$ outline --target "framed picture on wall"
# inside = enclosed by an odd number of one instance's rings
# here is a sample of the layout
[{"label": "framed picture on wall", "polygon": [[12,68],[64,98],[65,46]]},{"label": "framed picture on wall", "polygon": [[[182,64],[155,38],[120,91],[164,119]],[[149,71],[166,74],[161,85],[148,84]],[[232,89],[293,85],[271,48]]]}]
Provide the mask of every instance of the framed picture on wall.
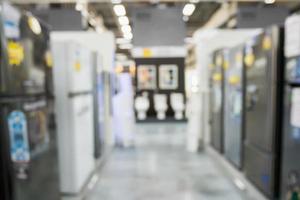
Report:
[{"label": "framed picture on wall", "polygon": [[159,87],[160,89],[169,90],[174,90],[178,88],[178,66],[173,64],[164,64],[159,66]]},{"label": "framed picture on wall", "polygon": [[137,67],[137,85],[138,89],[143,90],[155,90],[157,87],[156,81],[157,83],[156,74],[156,66],[154,65],[140,65],[138,66]]}]

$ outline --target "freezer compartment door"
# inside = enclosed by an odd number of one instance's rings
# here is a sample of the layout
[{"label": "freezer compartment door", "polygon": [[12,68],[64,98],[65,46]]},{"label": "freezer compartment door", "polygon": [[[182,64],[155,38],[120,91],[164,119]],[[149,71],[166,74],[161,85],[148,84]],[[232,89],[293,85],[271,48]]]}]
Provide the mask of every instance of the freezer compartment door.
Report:
[{"label": "freezer compartment door", "polygon": [[282,195],[281,199],[285,199],[291,194],[298,191],[299,193],[300,183],[300,159],[299,161],[300,144],[300,87],[296,87],[294,88],[287,86],[286,90],[285,107],[285,112],[283,140],[282,161],[282,183],[281,187]]},{"label": "freezer compartment door", "polygon": [[265,153],[252,146],[251,145],[246,143],[245,146],[245,157],[244,166],[245,174],[250,181],[260,190],[268,197],[273,199],[274,191],[274,158],[271,154]]},{"label": "freezer compartment door", "polygon": [[54,66],[53,71],[54,85],[55,93],[56,97],[61,96],[71,95],[88,92],[92,92],[93,84],[92,69],[93,71],[92,53],[87,49],[83,46],[76,43],[72,41],[63,41],[52,39],[52,50],[54,57]]},{"label": "freezer compartment door", "polygon": [[[13,172],[12,177],[8,177],[14,179],[13,191],[16,200],[22,200],[41,199],[50,200],[59,198],[58,164],[56,146],[56,141],[53,132],[48,132],[47,121],[47,110],[45,98],[27,98],[18,100],[14,99],[10,102],[1,105],[3,122],[0,122],[6,124],[4,131],[8,136],[10,145],[10,159],[7,164],[8,165],[13,167]],[[35,190],[43,184],[43,191],[49,195],[44,196]]]},{"label": "freezer compartment door", "polygon": [[[46,77],[45,70],[47,66],[46,63],[46,57],[49,47],[49,29],[35,17],[22,12],[6,3],[3,6],[4,30],[4,38],[7,44],[7,57],[4,56],[0,59],[5,59],[0,69],[1,79],[1,84],[3,85],[1,93],[8,95],[21,95],[43,93],[45,92],[45,82]],[[35,34],[29,25],[33,22],[40,27],[39,34]]]},{"label": "freezer compartment door", "polygon": [[[80,95],[69,99],[68,106],[68,110],[62,111],[68,113],[65,119],[58,122],[59,132],[59,153],[61,185],[61,192],[68,194],[78,194],[86,183],[95,167],[94,152],[94,135],[93,112],[93,99],[92,95]],[[62,129],[63,125],[66,127]]]}]

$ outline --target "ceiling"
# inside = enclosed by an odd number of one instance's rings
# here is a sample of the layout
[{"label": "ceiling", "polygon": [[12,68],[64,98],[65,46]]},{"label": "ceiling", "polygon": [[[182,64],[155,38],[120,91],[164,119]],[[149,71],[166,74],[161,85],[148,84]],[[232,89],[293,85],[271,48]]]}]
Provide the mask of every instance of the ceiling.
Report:
[{"label": "ceiling", "polygon": [[[114,32],[117,37],[122,37],[122,33],[119,26],[118,19],[113,10],[113,4],[110,2],[104,1],[106,2],[92,2],[88,4],[88,10],[93,13],[103,18],[103,22],[106,28]],[[220,3],[212,2],[202,2],[196,4],[196,8],[193,14],[186,23],[187,27],[187,35],[188,37],[192,36],[193,32],[204,24],[211,16],[220,6]],[[136,1],[132,0],[130,1],[126,1],[122,3],[125,7],[127,12],[127,15],[130,20],[131,16],[132,10],[137,9],[142,7],[153,6],[162,6],[163,3],[166,6],[183,6],[186,4],[182,1],[173,1],[165,2],[157,4],[158,3],[152,3],[149,1]],[[75,8],[75,3],[64,3],[63,6],[66,7],[71,7]]]},{"label": "ceiling", "polygon": [[[264,0],[197,0],[132,0],[123,0],[122,3],[125,7],[131,25],[132,25],[131,16],[132,10],[142,8],[140,7],[167,6],[184,6],[188,2],[195,2],[196,8],[193,13],[186,22],[187,32],[186,36],[191,37],[196,30],[202,26],[207,23],[214,13],[221,7],[222,3],[227,2],[238,2],[256,4],[260,3],[261,5]],[[76,2],[88,2],[87,7],[89,13],[93,13],[93,15],[101,17],[104,25],[107,29],[113,31],[117,38],[121,38],[123,35],[119,25],[118,18],[115,14],[113,10],[114,3],[111,3],[115,0],[9,0],[12,2],[20,5],[26,8],[30,7],[31,8],[37,6],[60,7],[64,7],[75,8]],[[276,0],[276,3],[281,4],[285,4],[291,9],[300,6],[299,0]]]}]

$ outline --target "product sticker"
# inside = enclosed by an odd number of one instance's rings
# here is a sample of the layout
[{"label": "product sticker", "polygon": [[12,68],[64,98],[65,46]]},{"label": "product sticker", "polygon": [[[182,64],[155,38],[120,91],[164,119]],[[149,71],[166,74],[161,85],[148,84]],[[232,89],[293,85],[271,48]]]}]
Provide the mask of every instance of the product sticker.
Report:
[{"label": "product sticker", "polygon": [[28,163],[30,160],[30,153],[28,140],[27,123],[26,117],[24,113],[21,111],[12,111],[8,116],[8,123],[10,139],[10,144],[11,158],[13,162],[18,163]]},{"label": "product sticker", "polygon": [[19,43],[14,41],[8,41],[8,45],[7,46],[8,50],[9,64],[11,65],[20,66],[24,59],[24,50],[23,46]]},{"label": "product sticker", "polygon": [[263,40],[263,44],[261,45],[263,45],[263,49],[267,51],[271,49],[272,45],[272,40],[270,36],[265,36]]},{"label": "product sticker", "polygon": [[79,72],[81,69],[81,63],[78,61],[77,60],[74,64],[74,67],[75,71]]},{"label": "product sticker", "polygon": [[300,128],[300,88],[297,88],[292,90],[291,107],[291,125],[295,127]]},{"label": "product sticker", "polygon": [[223,57],[220,55],[219,54],[216,58],[216,64],[219,66],[221,66],[223,62]]},{"label": "product sticker", "polygon": [[21,12],[16,8],[5,2],[6,3],[3,3],[2,11],[4,24],[4,32],[6,37],[8,38],[15,39],[19,39],[21,34],[20,31],[20,26]]},{"label": "product sticker", "polygon": [[287,57],[291,57],[295,56],[300,55],[300,34],[299,36],[300,28],[300,17],[299,15],[295,15],[290,17],[286,20],[285,27],[285,56]]},{"label": "product sticker", "polygon": [[45,54],[45,62],[47,67],[52,68],[53,66],[53,59],[52,55],[50,51],[47,51]]},{"label": "product sticker", "polygon": [[213,77],[213,81],[218,82],[222,80],[222,74],[220,73],[214,73],[212,79]]},{"label": "product sticker", "polygon": [[216,113],[220,111],[222,104],[222,94],[221,90],[219,86],[214,86],[213,90],[214,94],[214,112]]}]

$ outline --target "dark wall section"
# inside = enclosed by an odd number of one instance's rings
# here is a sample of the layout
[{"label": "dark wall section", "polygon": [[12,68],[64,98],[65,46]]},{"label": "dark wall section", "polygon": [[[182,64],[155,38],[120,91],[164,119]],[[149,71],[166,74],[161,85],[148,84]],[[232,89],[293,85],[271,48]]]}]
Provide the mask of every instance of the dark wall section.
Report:
[{"label": "dark wall section", "polygon": [[[166,115],[167,116],[166,120],[173,120],[174,118],[174,112],[171,107],[170,102],[170,94],[173,93],[183,93],[184,95],[184,99],[186,99],[185,92],[185,78],[184,74],[185,58],[182,57],[178,58],[139,58],[135,59],[137,69],[140,65],[155,65],[156,69],[156,82],[157,88],[154,90],[139,90],[137,86],[137,78],[138,68],[136,71],[135,87],[136,86],[135,96],[140,96],[144,91],[148,92],[149,96],[150,103],[150,107],[147,113],[147,120],[151,120],[152,121],[156,119],[156,112],[154,108],[154,104],[153,95],[156,93],[163,94],[167,94],[168,98],[167,103],[168,101],[168,109]],[[173,90],[164,90],[159,88],[159,66],[163,64],[174,64],[178,66],[178,88]]]}]

